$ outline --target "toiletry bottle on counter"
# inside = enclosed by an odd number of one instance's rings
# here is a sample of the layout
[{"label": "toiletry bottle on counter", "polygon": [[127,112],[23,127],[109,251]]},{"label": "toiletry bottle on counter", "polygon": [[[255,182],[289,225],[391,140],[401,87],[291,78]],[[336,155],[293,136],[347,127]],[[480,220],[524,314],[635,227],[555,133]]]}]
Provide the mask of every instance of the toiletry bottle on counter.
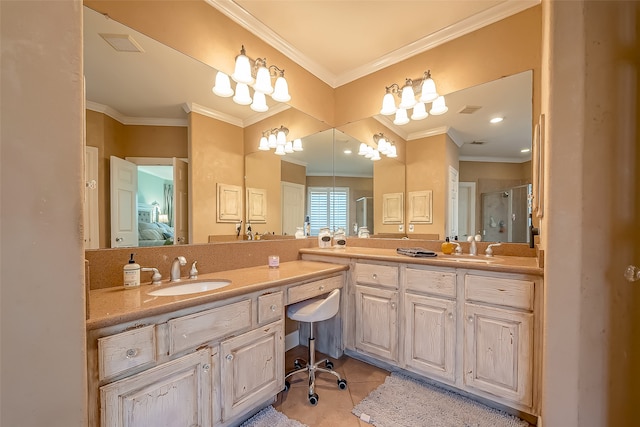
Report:
[{"label": "toiletry bottle on counter", "polygon": [[309,216],[306,216],[305,220],[304,229],[305,236],[310,236],[310,221]]},{"label": "toiletry bottle on counter", "polygon": [[450,241],[449,237],[446,237],[445,242],[441,244],[441,249],[444,254],[452,254],[456,248],[456,244],[455,244],[451,242]]},{"label": "toiletry bottle on counter", "polygon": [[338,228],[338,230],[334,233],[334,237],[333,239],[335,248],[345,248],[346,246],[346,234],[343,228]]},{"label": "toiletry bottle on counter", "polygon": [[318,236],[318,247],[321,248],[331,248],[331,234],[329,228],[325,227],[320,229]]},{"label": "toiletry bottle on counter", "polygon": [[124,288],[131,288],[140,286],[140,274],[141,268],[139,264],[134,261],[134,254],[132,253],[130,259],[123,269]]}]

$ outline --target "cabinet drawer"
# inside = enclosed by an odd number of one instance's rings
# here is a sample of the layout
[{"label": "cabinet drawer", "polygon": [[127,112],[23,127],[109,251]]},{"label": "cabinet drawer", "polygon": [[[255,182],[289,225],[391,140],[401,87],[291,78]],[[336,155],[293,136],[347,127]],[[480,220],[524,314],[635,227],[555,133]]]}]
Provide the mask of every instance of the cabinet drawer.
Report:
[{"label": "cabinet drawer", "polygon": [[258,323],[261,324],[268,323],[280,319],[283,314],[283,291],[262,295],[258,297]]},{"label": "cabinet drawer", "polygon": [[127,331],[116,335],[104,337],[98,339],[98,349],[99,379],[102,380],[117,375],[130,369],[142,366],[156,361],[155,340],[155,325],[151,325]]},{"label": "cabinet drawer", "polygon": [[534,292],[534,282],[532,281],[471,275],[465,276],[465,299],[473,301],[482,302],[528,310],[533,310]]},{"label": "cabinet drawer", "polygon": [[356,263],[355,268],[355,277],[357,283],[361,283],[379,285],[388,286],[396,288],[398,287],[398,268],[394,266],[379,265],[371,264]]},{"label": "cabinet drawer", "polygon": [[411,268],[406,268],[406,289],[448,297],[456,298],[456,274],[452,272],[434,271]]},{"label": "cabinet drawer", "polygon": [[215,339],[227,336],[244,329],[248,329],[251,325],[251,300],[244,300],[239,302],[177,318],[168,321],[169,333],[169,355],[200,345]]},{"label": "cabinet drawer", "polygon": [[335,289],[342,287],[342,283],[343,281],[342,276],[337,276],[320,280],[292,287],[287,290],[288,304],[290,304],[327,293]]}]

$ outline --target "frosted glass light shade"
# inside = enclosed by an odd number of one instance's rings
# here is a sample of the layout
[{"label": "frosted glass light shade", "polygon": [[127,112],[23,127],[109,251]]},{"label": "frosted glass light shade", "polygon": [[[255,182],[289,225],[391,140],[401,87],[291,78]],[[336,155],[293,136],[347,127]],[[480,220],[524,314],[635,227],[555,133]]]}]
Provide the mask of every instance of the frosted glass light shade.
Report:
[{"label": "frosted glass light shade", "polygon": [[374,149],[372,155],[371,160],[373,161],[377,161],[381,159],[379,151]]},{"label": "frosted glass light shade", "polygon": [[406,109],[399,108],[396,112],[395,118],[393,122],[396,125],[403,125],[409,123],[409,118],[408,118]]},{"label": "frosted glass light shade", "polygon": [[367,154],[367,149],[368,145],[364,143],[360,143],[358,154],[363,156]]},{"label": "frosted glass light shade", "polygon": [[427,103],[433,102],[439,96],[436,90],[435,82],[430,77],[423,82],[422,86],[422,90],[420,98],[420,102]]},{"label": "frosted glass light shade", "polygon": [[236,57],[235,67],[234,72],[231,77],[238,83],[242,83],[250,86],[253,82],[253,78],[251,74],[251,66],[249,58],[242,53]]},{"label": "frosted glass light shade", "polygon": [[271,95],[274,100],[278,102],[287,102],[291,100],[289,93],[287,80],[282,76],[281,76],[276,79],[274,91]]},{"label": "frosted glass light shade", "polygon": [[285,146],[283,145],[277,145],[275,152],[276,155],[285,155]]},{"label": "frosted glass light shade", "polygon": [[383,103],[380,112],[381,115],[391,115],[395,113],[397,109],[395,104],[394,95],[391,93],[386,93],[383,99]]},{"label": "frosted glass light shade", "polygon": [[233,98],[233,101],[240,105],[248,105],[252,103],[252,100],[249,93],[249,89],[247,84],[241,83],[236,84],[236,92]]},{"label": "frosted glass light shade", "polygon": [[382,138],[381,137],[378,141],[378,150],[379,152],[384,154],[386,152],[387,148],[387,143],[386,139]]},{"label": "frosted glass light shade", "polygon": [[418,102],[413,108],[412,117],[411,115],[411,120],[420,120],[424,119],[429,116],[427,114],[425,104],[422,102]]},{"label": "frosted glass light shade", "polygon": [[289,154],[294,152],[293,148],[293,144],[291,141],[287,141],[284,148],[285,152]]},{"label": "frosted glass light shade", "polygon": [[276,135],[277,146],[278,145],[285,145],[287,141],[286,140],[286,135],[284,131],[280,130],[279,130]]},{"label": "frosted glass light shade", "polygon": [[277,146],[277,141],[276,137],[273,133],[269,135],[268,140],[269,148],[276,148]]},{"label": "frosted glass light shade", "polygon": [[397,158],[397,150],[395,145],[392,145],[390,148],[389,153],[385,154],[390,158]]},{"label": "frosted glass light shade", "polygon": [[264,136],[262,136],[259,143],[259,150],[267,151],[270,149],[269,146],[268,139]]},{"label": "frosted glass light shade", "polygon": [[269,71],[266,67],[262,66],[258,68],[256,76],[256,81],[253,87],[255,91],[264,94],[271,94],[274,90],[271,84],[271,77]]},{"label": "frosted glass light shade", "polygon": [[252,103],[250,108],[255,111],[258,112],[266,112],[268,109],[266,102],[265,94],[261,92],[254,92],[253,103]]},{"label": "frosted glass light shade", "polygon": [[413,107],[416,103],[415,94],[411,85],[407,84],[402,89],[401,101],[398,108],[401,109],[408,109]]},{"label": "frosted glass light shade", "polygon": [[218,71],[216,75],[215,84],[212,89],[213,93],[219,96],[224,97],[230,97],[235,93],[231,87],[230,80],[228,75],[220,71]]},{"label": "frosted glass light shade", "polygon": [[293,141],[293,150],[296,151],[303,151],[303,149],[302,142],[300,138],[298,138]]},{"label": "frosted glass light shade", "polygon": [[435,115],[440,115],[445,113],[448,111],[448,107],[446,105],[444,96],[440,96],[433,101],[432,107],[430,111],[430,114]]}]

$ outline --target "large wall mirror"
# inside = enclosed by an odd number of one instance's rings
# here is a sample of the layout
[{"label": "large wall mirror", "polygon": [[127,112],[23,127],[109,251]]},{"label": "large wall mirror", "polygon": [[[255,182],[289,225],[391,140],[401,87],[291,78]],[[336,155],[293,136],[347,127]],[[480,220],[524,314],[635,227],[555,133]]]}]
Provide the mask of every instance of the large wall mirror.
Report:
[{"label": "large wall mirror", "polygon": [[[480,231],[486,240],[526,242],[526,236],[515,223],[525,216],[531,173],[530,153],[521,151],[531,147],[532,72],[526,72],[447,95],[448,113],[399,127],[386,117],[377,116],[333,128],[286,105],[269,102],[270,112],[257,113],[211,93],[216,70],[85,7],[84,12],[87,113],[87,145],[99,149],[95,174],[98,185],[93,194],[97,207],[99,245],[94,241],[86,248],[113,247],[111,234],[115,203],[111,193],[111,155],[135,163],[140,172],[133,198],[120,197],[121,209],[136,209],[131,222],[169,226],[170,230],[144,233],[156,242],[135,242],[139,245],[176,243],[179,229],[185,233],[183,243],[204,243],[235,235],[237,222],[216,222],[216,182],[248,189],[266,190],[266,220],[252,223],[253,232],[292,235],[310,215],[313,235],[323,220],[354,235],[360,227],[367,226],[372,235],[381,237],[424,236],[441,239],[453,232],[461,237]],[[304,150],[280,156],[271,151],[258,151],[260,133],[281,125],[288,127],[292,137],[301,138]],[[374,133],[388,134],[400,150],[398,158],[383,157],[377,162],[358,155],[361,142],[375,147]],[[431,223],[422,219],[412,223],[409,213],[410,194],[431,191],[433,207]],[[402,193],[404,210],[400,221],[383,221],[383,197]],[[125,34],[132,37],[144,52],[118,52],[99,34]],[[191,180],[182,194],[175,191],[173,161],[189,162]],[[451,217],[447,176],[449,163],[457,170],[458,216]],[[503,116],[510,130],[492,132],[481,122],[490,114]],[[244,235],[248,215],[245,204],[240,213]],[[168,163],[161,173],[151,166]],[[465,108],[482,107],[466,115]],[[429,175],[438,169],[438,177]]]}]

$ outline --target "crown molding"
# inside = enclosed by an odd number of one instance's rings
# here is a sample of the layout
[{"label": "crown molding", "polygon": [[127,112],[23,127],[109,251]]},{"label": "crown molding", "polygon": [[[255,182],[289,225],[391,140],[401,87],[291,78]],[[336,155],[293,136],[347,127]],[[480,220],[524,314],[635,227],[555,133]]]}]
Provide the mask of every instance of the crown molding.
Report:
[{"label": "crown molding", "polygon": [[487,162],[502,163],[523,163],[531,160],[531,158],[521,159],[523,158],[499,157],[493,157],[471,156],[459,156],[459,161]]},{"label": "crown molding", "polygon": [[444,134],[449,134],[450,137],[451,127],[447,126],[442,126],[440,127],[434,128],[412,133],[407,136],[407,141],[424,138]]},{"label": "crown molding", "polygon": [[312,60],[295,48],[237,4],[231,0],[204,0],[210,5],[241,26],[261,39],[333,88],[338,87],[433,48],[532,7],[540,4],[541,0],[507,0],[493,7],[418,40],[406,46],[340,75],[335,75],[319,64]]},{"label": "crown molding", "polygon": [[188,113],[194,112],[208,117],[228,123],[238,127],[243,127],[243,121],[238,118],[222,112],[208,108],[208,107],[197,104],[197,103],[188,102],[183,104],[183,110]]},{"label": "crown molding", "polygon": [[85,105],[85,109],[102,113],[125,125],[157,126],[164,126],[187,127],[187,120],[185,119],[157,118],[133,117],[124,116],[123,114],[109,106],[86,100]]}]

